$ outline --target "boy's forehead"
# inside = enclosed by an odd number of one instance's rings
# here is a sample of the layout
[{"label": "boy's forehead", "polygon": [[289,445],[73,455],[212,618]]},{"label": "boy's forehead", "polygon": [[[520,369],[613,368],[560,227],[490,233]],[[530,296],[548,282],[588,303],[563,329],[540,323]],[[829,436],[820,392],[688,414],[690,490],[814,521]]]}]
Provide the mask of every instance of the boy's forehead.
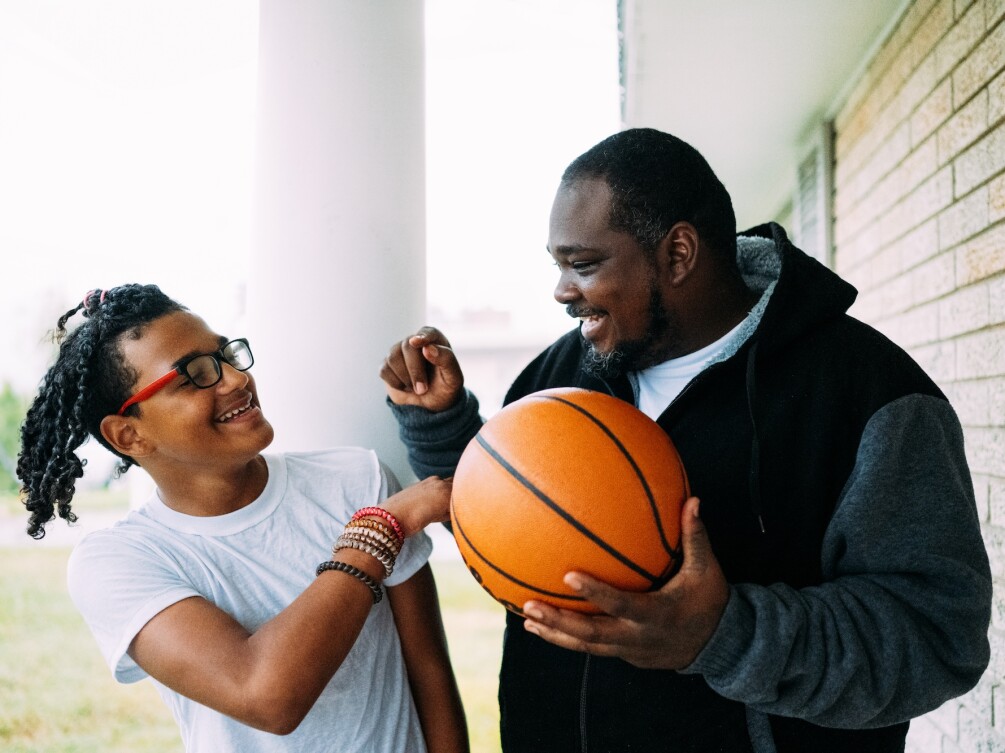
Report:
[{"label": "boy's forehead", "polygon": [[120,344],[123,354],[130,366],[141,374],[149,370],[163,372],[171,368],[176,361],[191,353],[212,352],[219,347],[220,336],[208,326],[203,319],[187,311],[169,313],[141,327],[138,338],[127,338]]}]

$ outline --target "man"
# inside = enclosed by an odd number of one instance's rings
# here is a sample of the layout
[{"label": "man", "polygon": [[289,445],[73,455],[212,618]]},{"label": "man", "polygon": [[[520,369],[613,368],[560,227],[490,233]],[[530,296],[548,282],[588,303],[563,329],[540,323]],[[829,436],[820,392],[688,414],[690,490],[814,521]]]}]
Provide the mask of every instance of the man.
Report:
[{"label": "man", "polygon": [[[622,593],[581,573],[568,574],[567,582],[606,613],[589,617],[528,601],[523,617],[508,613],[500,685],[502,742],[506,751],[902,751],[909,720],[972,688],[987,665],[991,582],[958,420],[941,391],[899,347],[845,313],[857,294],[851,286],[792,246],[779,226],[767,224],[737,235],[730,197],[700,154],[672,135],[634,128],[611,136],[575,160],[564,174],[553,205],[548,248],[560,271],[555,297],[581,324],[534,359],[510,387],[507,403],[539,389],[569,385],[608,392],[637,405],[669,433],[681,456],[696,498],[689,500],[682,514],[684,566],[662,589],[646,594]],[[380,371],[417,475],[448,475],[482,420],[445,336],[425,327],[393,347]]]}]

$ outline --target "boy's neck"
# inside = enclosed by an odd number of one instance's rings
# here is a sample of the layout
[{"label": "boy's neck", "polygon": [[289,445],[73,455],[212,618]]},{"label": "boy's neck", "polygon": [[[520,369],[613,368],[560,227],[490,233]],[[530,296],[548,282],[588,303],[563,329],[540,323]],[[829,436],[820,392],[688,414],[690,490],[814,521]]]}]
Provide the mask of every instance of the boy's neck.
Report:
[{"label": "boy's neck", "polygon": [[151,473],[157,483],[158,495],[166,506],[179,513],[201,517],[224,515],[243,508],[259,497],[264,490],[268,479],[268,467],[263,456],[259,455],[247,463],[224,471],[218,469],[206,470],[194,468],[183,474],[171,474],[169,478],[164,478],[164,474]]}]

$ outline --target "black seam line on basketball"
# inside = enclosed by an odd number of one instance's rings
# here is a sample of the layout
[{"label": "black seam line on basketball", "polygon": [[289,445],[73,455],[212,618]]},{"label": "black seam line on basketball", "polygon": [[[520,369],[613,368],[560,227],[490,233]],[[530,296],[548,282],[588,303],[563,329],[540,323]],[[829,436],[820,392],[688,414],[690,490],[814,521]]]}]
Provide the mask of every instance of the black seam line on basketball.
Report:
[{"label": "black seam line on basketball", "polygon": [[668,542],[663,528],[662,523],[652,492],[644,475],[629,451],[609,428],[591,413],[580,406],[563,398],[555,396],[545,396],[540,397],[562,403],[576,410],[593,422],[611,439],[631,465],[643,488],[653,515],[661,542],[666,552],[676,558],[681,554]]},{"label": "black seam line on basketball", "polygon": [[479,433],[476,438],[483,449],[518,481],[539,499],[581,533],[609,554],[627,567],[653,583],[657,582],[659,576],[650,573],[614,548],[576,519],[532,483],[490,446]]},{"label": "black seam line on basketball", "polygon": [[519,579],[495,565],[481,552],[475,547],[469,538],[465,533],[459,519],[455,514],[453,518],[453,522],[467,546],[490,568],[505,578],[518,585],[536,593],[542,595],[569,601],[581,602],[585,602],[585,598],[576,596],[549,591],[525,582]]}]

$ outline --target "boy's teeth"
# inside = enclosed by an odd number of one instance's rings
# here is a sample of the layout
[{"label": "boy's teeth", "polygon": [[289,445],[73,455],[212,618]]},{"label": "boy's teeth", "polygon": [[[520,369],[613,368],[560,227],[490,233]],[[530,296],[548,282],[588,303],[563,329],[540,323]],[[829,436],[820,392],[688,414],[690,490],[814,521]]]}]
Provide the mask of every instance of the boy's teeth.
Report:
[{"label": "boy's teeth", "polygon": [[225,422],[247,410],[251,405],[228,412],[219,419],[217,419],[221,422]]}]

